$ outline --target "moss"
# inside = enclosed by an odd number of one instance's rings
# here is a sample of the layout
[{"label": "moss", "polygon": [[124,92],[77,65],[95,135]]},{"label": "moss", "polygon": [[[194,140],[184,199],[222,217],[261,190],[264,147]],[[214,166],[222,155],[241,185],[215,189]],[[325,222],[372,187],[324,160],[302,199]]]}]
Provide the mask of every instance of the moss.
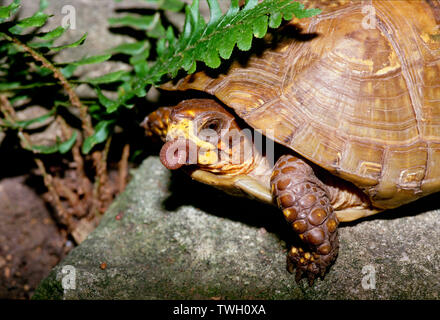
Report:
[{"label": "moss", "polygon": [[42,281],[32,297],[32,300],[63,300],[64,291],[60,281],[57,281],[53,271],[47,278]]}]

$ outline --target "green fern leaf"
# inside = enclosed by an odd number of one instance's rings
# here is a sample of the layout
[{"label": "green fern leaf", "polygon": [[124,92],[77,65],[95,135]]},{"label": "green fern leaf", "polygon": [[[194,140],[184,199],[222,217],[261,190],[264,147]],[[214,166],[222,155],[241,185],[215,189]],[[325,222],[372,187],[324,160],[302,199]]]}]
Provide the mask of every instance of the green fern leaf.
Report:
[{"label": "green fern leaf", "polygon": [[128,71],[122,70],[118,71],[117,71],[105,74],[105,75],[94,78],[90,78],[83,81],[78,81],[81,83],[89,83],[95,85],[100,84],[104,84],[116,82],[124,80],[124,76],[128,76]]},{"label": "green fern leaf", "polygon": [[67,29],[67,28],[62,27],[58,27],[52,31],[36,36],[40,39],[45,41],[49,41],[54,40],[60,37],[64,34]]},{"label": "green fern leaf", "polygon": [[111,132],[110,127],[114,124],[115,120],[103,120],[98,123],[94,129],[94,134],[89,137],[86,138],[84,142],[82,147],[82,151],[84,154],[88,154],[94,146],[101,143],[105,141]]},{"label": "green fern leaf", "polygon": [[102,55],[99,55],[91,56],[84,58],[80,60],[67,63],[67,64],[72,65],[78,66],[91,64],[95,64],[103,62],[108,60],[112,57],[111,56],[110,54],[106,54]]},{"label": "green fern leaf", "polygon": [[57,52],[67,48],[74,48],[79,46],[83,44],[85,41],[87,37],[87,33],[85,33],[80,39],[70,44],[65,45],[56,47],[52,47],[51,50]]},{"label": "green fern leaf", "polygon": [[222,14],[217,0],[207,0],[210,10],[210,19],[208,24],[199,13],[199,0],[194,0],[192,4],[186,7],[186,18],[182,34],[177,38],[170,34],[158,41],[157,46],[158,59],[149,69],[142,79],[135,78],[133,88],[137,90],[150,84],[155,85],[160,84],[164,75],[176,76],[179,70],[183,69],[189,73],[196,71],[196,61],[202,61],[210,68],[217,68],[221,63],[221,58],[228,59],[231,55],[235,46],[244,51],[251,49],[253,37],[261,38],[267,33],[268,27],[277,28],[281,23],[282,19],[291,20],[294,15],[299,18],[310,17],[319,13],[320,9],[305,9],[302,4],[288,0],[266,0],[260,3],[256,0],[248,0],[243,8],[239,7],[238,0],[232,0],[230,7],[226,14]]},{"label": "green fern leaf", "polygon": [[148,41],[136,41],[138,42],[130,43],[125,43],[118,46],[110,50],[111,54],[115,54],[119,53],[128,55],[133,56],[141,54],[145,51],[150,49],[150,45]]},{"label": "green fern leaf", "polygon": [[181,10],[183,8],[184,4],[182,1],[178,0],[142,0],[144,1],[157,4],[158,8],[159,9],[164,10],[177,12]]},{"label": "green fern leaf", "polygon": [[24,148],[38,154],[53,154],[59,152],[63,154],[67,153],[73,146],[77,140],[78,134],[75,130],[71,137],[67,141],[61,142],[59,138],[57,138],[56,144],[48,146],[40,145],[28,145],[28,143],[21,132],[18,134],[24,145]]},{"label": "green fern leaf", "polygon": [[156,15],[145,16],[125,15],[126,16],[112,18],[108,19],[110,26],[116,26],[120,27],[123,26],[130,27],[141,30],[149,30],[151,27],[154,21]]},{"label": "green fern leaf", "polygon": [[24,29],[32,27],[40,27],[44,25],[50,16],[39,11],[31,17],[25,18],[21,20],[15,25],[8,30],[13,34],[20,34],[22,33]]},{"label": "green fern leaf", "polygon": [[0,22],[2,22],[7,19],[14,14],[19,9],[20,5],[20,1],[14,0],[10,5],[6,6],[0,6]]}]

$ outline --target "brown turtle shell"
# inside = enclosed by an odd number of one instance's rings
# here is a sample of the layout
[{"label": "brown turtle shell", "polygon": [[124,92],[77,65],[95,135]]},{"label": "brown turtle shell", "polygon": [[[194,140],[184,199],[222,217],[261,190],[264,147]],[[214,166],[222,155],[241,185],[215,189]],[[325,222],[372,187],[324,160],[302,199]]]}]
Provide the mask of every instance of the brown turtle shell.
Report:
[{"label": "brown turtle shell", "polygon": [[232,109],[251,126],[332,173],[355,184],[367,194],[375,206],[383,209],[396,207],[420,197],[440,190],[440,0],[402,1],[315,1],[307,3],[324,11],[318,16],[298,21],[294,20],[265,39],[267,48],[244,59],[236,60],[225,72],[215,75],[208,72],[200,72],[185,78],[174,84],[169,83],[162,87],[171,90],[197,89],[212,94]]}]

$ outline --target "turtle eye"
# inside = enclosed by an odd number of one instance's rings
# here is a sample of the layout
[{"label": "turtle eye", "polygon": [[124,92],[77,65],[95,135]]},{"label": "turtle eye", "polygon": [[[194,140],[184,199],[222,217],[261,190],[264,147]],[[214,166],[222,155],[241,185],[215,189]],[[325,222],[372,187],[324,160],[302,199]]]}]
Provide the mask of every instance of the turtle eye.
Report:
[{"label": "turtle eye", "polygon": [[202,130],[206,130],[207,129],[212,130],[218,132],[220,131],[221,127],[222,127],[219,119],[210,119],[212,120],[208,120],[202,127]]}]

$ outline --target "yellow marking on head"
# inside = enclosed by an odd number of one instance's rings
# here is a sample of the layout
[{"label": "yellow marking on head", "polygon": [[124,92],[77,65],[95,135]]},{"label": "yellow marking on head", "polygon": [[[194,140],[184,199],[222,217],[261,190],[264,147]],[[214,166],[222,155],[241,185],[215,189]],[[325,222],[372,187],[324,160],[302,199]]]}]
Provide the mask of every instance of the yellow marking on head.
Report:
[{"label": "yellow marking on head", "polygon": [[192,110],[187,110],[185,113],[190,116],[193,117],[195,116],[195,112]]},{"label": "yellow marking on head", "polygon": [[216,152],[210,151],[208,151],[198,155],[198,162],[203,165],[210,165],[214,164],[218,162],[218,156]]},{"label": "yellow marking on head", "polygon": [[202,140],[197,136],[195,134],[194,125],[192,120],[186,119],[182,119],[177,123],[169,125],[167,136],[168,139],[173,139],[182,138],[187,139],[191,141],[201,148],[208,150],[213,150],[217,148],[212,144]]}]

